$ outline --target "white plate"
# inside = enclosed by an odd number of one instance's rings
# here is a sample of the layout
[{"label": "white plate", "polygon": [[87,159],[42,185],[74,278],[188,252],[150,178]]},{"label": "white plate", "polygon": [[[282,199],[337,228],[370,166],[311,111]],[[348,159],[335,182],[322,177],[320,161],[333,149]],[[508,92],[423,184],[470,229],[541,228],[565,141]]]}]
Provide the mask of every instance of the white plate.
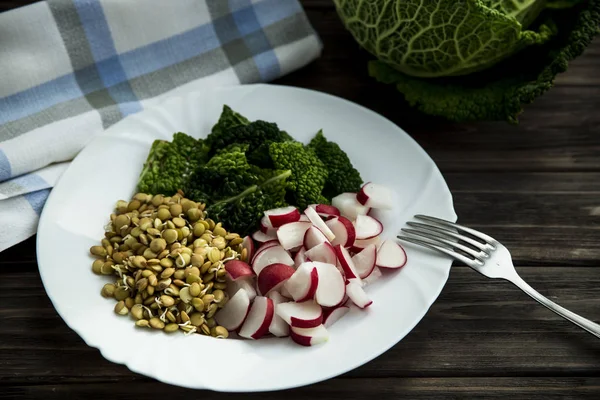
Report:
[{"label": "white plate", "polygon": [[100,288],[111,279],[94,275],[91,271],[92,258],[87,251],[103,237],[103,228],[116,200],[130,198],[134,193],[137,179],[152,142],[157,138],[171,139],[173,132],[182,131],[197,137],[204,137],[218,118],[223,105],[227,104],[252,120],[259,119],[276,122],[298,140],[306,142],[320,129],[343,148],[366,181],[371,180],[392,187],[398,195],[398,206],[393,212],[379,213],[385,226],[384,236],[392,238],[415,213],[428,214],[456,221],[451,195],[443,178],[433,161],[406,133],[389,121],[369,110],[345,100],[311,90],[269,85],[250,85],[223,88],[171,98],[157,106],[126,118],[92,141],[76,158],[51,193],[42,214],[38,232],[37,252],[40,272],[47,293],[63,320],[91,346],[98,348],[107,360],[123,364],[133,371],[173,385],[230,392],[279,390],[318,382],[349,371],[377,357],[402,339],[421,319],[438,296],[448,277],[451,261],[432,253],[407,247],[408,263],[404,268],[388,274],[366,289],[375,303],[365,311],[354,309],[330,329],[330,340],[325,344],[309,348],[296,345],[288,338],[272,338],[257,340],[219,340],[199,335],[167,334],[135,328],[131,318],[117,316],[113,311],[114,301],[99,296]]}]

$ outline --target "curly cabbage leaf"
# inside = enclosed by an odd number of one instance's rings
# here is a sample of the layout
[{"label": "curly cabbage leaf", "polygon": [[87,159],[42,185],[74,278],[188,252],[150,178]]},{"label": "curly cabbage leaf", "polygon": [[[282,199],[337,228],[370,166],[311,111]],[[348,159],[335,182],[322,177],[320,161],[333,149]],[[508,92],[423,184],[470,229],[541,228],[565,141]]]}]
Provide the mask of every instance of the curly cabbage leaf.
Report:
[{"label": "curly cabbage leaf", "polygon": [[[553,31],[543,27],[538,31],[524,30],[522,24],[514,17],[491,7],[491,2],[501,9],[507,8],[509,1],[487,0],[434,0],[334,0],[339,16],[358,43],[384,63],[407,75],[427,78],[464,75],[487,68],[525,48],[549,41]],[[536,5],[536,1],[521,0],[512,2],[515,9],[511,12],[518,16]]]},{"label": "curly cabbage leaf", "polygon": [[323,195],[328,198],[332,198],[341,193],[348,192],[355,192],[359,191],[363,183],[360,173],[355,169],[346,153],[341,149],[337,143],[328,141],[321,129],[310,142],[307,146],[314,150],[317,156],[323,163],[327,169],[328,174],[323,191]]},{"label": "curly cabbage leaf", "polygon": [[[557,31],[558,35],[545,45],[520,54],[488,70],[467,76],[432,79],[422,79],[406,75],[380,61],[370,61],[369,66],[369,74],[380,82],[393,85],[402,93],[409,104],[428,114],[439,116],[457,122],[481,120],[503,120],[517,124],[519,115],[523,110],[523,105],[530,104],[553,86],[556,75],[567,70],[568,63],[580,55],[591,42],[599,31],[600,21],[600,0],[589,0],[576,7],[561,10],[557,13],[551,13],[552,23],[545,24]],[[572,5],[579,1],[565,1],[550,2],[554,7]]]}]

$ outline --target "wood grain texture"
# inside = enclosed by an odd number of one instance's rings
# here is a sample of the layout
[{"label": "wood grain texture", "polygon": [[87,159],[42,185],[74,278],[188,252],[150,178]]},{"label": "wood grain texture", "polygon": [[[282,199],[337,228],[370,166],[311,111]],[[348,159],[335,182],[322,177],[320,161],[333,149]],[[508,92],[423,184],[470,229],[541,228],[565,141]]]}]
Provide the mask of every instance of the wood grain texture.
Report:
[{"label": "wood grain texture", "polygon": [[[526,109],[517,127],[501,122],[455,124],[411,110],[393,88],[373,82],[365,69],[370,56],[359,48],[337,17],[331,0],[300,0],[324,44],[322,58],[274,83],[310,88],[346,98],[384,115],[407,131],[435,160],[452,191],[459,221],[494,236],[510,248],[520,275],[542,294],[589,319],[600,320],[600,102],[600,40],[596,40],[583,55],[570,64],[568,72],[557,77],[555,87]],[[535,303],[509,283],[490,280],[465,267],[455,266],[441,295],[426,316],[406,338],[380,357],[338,378],[290,391],[244,395],[243,398],[310,398],[443,399],[504,398],[537,400],[600,398],[600,341]],[[34,237],[0,254],[0,399],[63,399],[67,397],[94,399],[118,398],[137,399],[169,396],[173,398],[237,399],[243,395],[193,391],[159,383],[103,359],[98,350],[88,347],[58,316],[44,290],[37,270]],[[0,11],[35,2],[31,0],[0,0]]]}]

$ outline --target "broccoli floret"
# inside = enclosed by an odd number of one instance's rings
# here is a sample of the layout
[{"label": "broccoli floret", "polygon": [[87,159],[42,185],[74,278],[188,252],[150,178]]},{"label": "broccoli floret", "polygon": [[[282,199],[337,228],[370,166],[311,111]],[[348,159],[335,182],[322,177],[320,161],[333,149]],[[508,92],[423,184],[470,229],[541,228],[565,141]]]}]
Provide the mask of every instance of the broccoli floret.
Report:
[{"label": "broccoli floret", "polygon": [[222,222],[224,227],[243,236],[251,233],[256,229],[258,222],[264,214],[264,210],[286,206],[287,204],[285,200],[286,190],[286,180],[291,176],[291,171],[282,171],[260,170],[260,176],[261,182],[251,186],[234,196],[222,199],[219,201],[211,204],[206,210],[209,217],[216,221]]},{"label": "broccoli floret", "polygon": [[363,182],[359,172],[355,169],[346,153],[341,149],[337,143],[327,141],[321,129],[311,141],[308,146],[313,149],[318,157],[326,167],[328,171],[328,175],[323,192],[323,195],[328,198],[332,198],[343,192],[355,192],[359,190]]},{"label": "broccoli floret", "polygon": [[142,171],[139,177],[137,186],[139,192],[170,195],[180,190],[184,190],[194,170],[207,160],[207,150],[202,140],[198,140],[182,132],[178,132],[173,135],[173,140],[170,142],[163,140],[155,140],[152,145]]},{"label": "broccoli floret", "polygon": [[322,193],[328,174],[327,168],[325,166],[312,149],[305,147],[301,142],[291,142],[272,143],[269,149],[275,168],[285,170],[291,170],[292,174],[287,185],[288,191],[297,206],[304,208],[311,204],[323,201]]},{"label": "broccoli floret", "polygon": [[273,166],[269,156],[268,147],[270,143],[293,140],[290,135],[278,128],[277,124],[259,120],[250,123],[246,125],[239,125],[213,133],[207,137],[207,143],[211,149],[211,154],[215,154],[219,150],[233,143],[245,143],[249,145],[247,153],[248,161],[252,164],[265,168],[272,168]]}]

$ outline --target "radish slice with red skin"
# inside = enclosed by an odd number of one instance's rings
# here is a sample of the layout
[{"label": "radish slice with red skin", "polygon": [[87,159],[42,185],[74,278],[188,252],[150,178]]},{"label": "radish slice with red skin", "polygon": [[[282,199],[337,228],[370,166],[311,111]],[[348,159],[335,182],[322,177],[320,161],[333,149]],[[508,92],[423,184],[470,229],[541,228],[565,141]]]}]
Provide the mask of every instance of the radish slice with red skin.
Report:
[{"label": "radish slice with red skin", "polygon": [[270,236],[276,236],[276,234],[277,228],[274,228],[271,223],[268,217],[264,215],[261,219],[260,224],[260,231]]},{"label": "radish slice with red skin", "polygon": [[392,192],[389,188],[379,184],[369,182],[364,185],[356,195],[357,201],[364,206],[381,209],[392,209],[394,200]]},{"label": "radish slice with red skin", "polygon": [[288,324],[280,317],[276,313],[277,308],[279,304],[284,303],[289,301],[277,291],[272,291],[267,295],[273,302],[275,309],[275,314],[271,323],[269,327],[269,332],[278,337],[284,337],[289,336],[289,332],[290,328]]},{"label": "radish slice with red skin", "polygon": [[366,308],[372,304],[372,300],[368,296],[364,290],[360,281],[352,279],[346,285],[346,292],[353,303],[357,306],[362,309]]},{"label": "radish slice with red skin", "polygon": [[371,239],[379,235],[383,232],[383,226],[381,222],[374,218],[370,216],[364,215],[358,215],[356,219],[354,224],[356,233],[356,239],[360,240]]},{"label": "radish slice with red skin", "polygon": [[340,306],[328,309],[324,311],[323,324],[325,328],[329,328],[336,322],[349,312],[350,308],[348,306],[340,305]]},{"label": "radish slice with red skin", "polygon": [[333,246],[328,242],[323,242],[316,246],[305,252],[305,257],[311,261],[317,261],[331,264],[335,265],[337,259],[335,251]]},{"label": "radish slice with red skin", "polygon": [[381,268],[388,268],[395,269],[403,267],[406,264],[407,260],[406,252],[404,250],[399,244],[392,240],[386,239],[379,247],[377,253],[376,265]]},{"label": "radish slice with red skin", "polygon": [[309,207],[305,210],[305,214],[313,225],[319,229],[327,238],[330,242],[335,239],[335,235],[319,215],[315,209]]},{"label": "radish slice with red skin", "polygon": [[300,212],[296,207],[292,206],[288,206],[286,207],[278,208],[265,211],[264,213],[268,218],[271,223],[272,227],[276,228],[280,227],[285,224],[291,223],[300,220]]},{"label": "radish slice with red skin", "polygon": [[258,339],[267,334],[274,315],[274,303],[270,298],[262,296],[257,296],[254,301],[242,326],[239,331],[239,336],[251,339]]},{"label": "radish slice with red skin", "polygon": [[348,219],[344,217],[340,216],[341,217],[335,217],[325,222],[326,225],[331,229],[335,236],[335,238],[332,242],[332,245],[341,245],[344,247],[348,247],[352,246],[355,241],[356,235],[356,231],[354,226],[352,222]]},{"label": "radish slice with red skin", "polygon": [[281,245],[285,249],[290,249],[302,246],[304,241],[305,232],[313,225],[309,222],[293,222],[284,225],[280,227],[277,231],[277,237]]},{"label": "radish slice with red skin", "polygon": [[310,226],[307,230],[303,239],[304,248],[308,250],[314,247],[323,242],[328,242],[327,238],[316,226]]},{"label": "radish slice with red skin", "polygon": [[306,255],[306,250],[303,246],[296,254],[294,258],[294,263],[296,267],[300,266],[303,263],[307,261],[311,261]]},{"label": "radish slice with red skin", "polygon": [[240,290],[245,290],[251,303],[257,295],[257,292],[255,286],[255,280],[252,278],[247,278],[245,279],[240,279],[233,281],[228,280],[226,291],[230,299]]},{"label": "radish slice with red skin", "polygon": [[262,269],[272,264],[279,263],[291,266],[294,265],[293,260],[285,249],[279,245],[274,246],[270,247],[261,252],[257,254],[253,263],[252,267],[255,273],[259,275]]},{"label": "radish slice with red skin", "polygon": [[329,338],[329,334],[327,330],[322,324],[318,326],[313,328],[302,328],[292,327],[290,330],[290,336],[294,342],[303,346],[312,346],[320,344],[327,342]]},{"label": "radish slice with red skin", "polygon": [[360,277],[348,252],[345,248],[340,245],[336,245],[334,249],[335,249],[337,257],[347,280],[356,280],[360,282]]},{"label": "radish slice with red skin", "polygon": [[250,309],[250,299],[247,292],[243,289],[237,291],[224,306],[224,307],[215,314],[215,319],[217,323],[225,328],[229,331],[236,331],[244,322]]},{"label": "radish slice with red skin", "polygon": [[313,263],[317,270],[319,280],[315,294],[315,301],[320,305],[324,307],[333,307],[338,305],[343,301],[345,294],[345,279],[335,265],[316,261]]},{"label": "radish slice with red skin", "polygon": [[353,221],[356,219],[357,215],[366,215],[369,211],[369,207],[364,206],[359,203],[356,197],[356,193],[345,192],[333,198],[332,199],[331,204],[340,210],[341,215]]},{"label": "radish slice with red skin", "polygon": [[273,240],[266,242],[261,245],[258,248],[255,252],[254,256],[251,263],[252,265],[254,262],[254,261],[258,255],[259,254],[263,251],[271,247],[273,247],[279,245],[279,244],[278,240]]},{"label": "radish slice with red skin", "polygon": [[353,244],[350,248],[350,252],[351,251],[355,253],[359,253],[365,248],[372,244],[374,244],[378,249],[381,244],[381,238],[378,236],[375,237],[370,239],[362,240],[355,240]]},{"label": "radish slice with red skin", "polygon": [[323,312],[321,307],[317,304],[313,302],[305,302],[301,303],[293,302],[280,303],[276,311],[278,316],[279,316],[292,327],[307,328],[315,327],[322,324],[323,318]]},{"label": "radish slice with red skin", "polygon": [[243,240],[241,245],[243,249],[246,249],[247,253],[247,258],[246,258],[249,262],[253,257],[255,253],[256,248],[255,247],[254,240],[249,236],[244,236]]},{"label": "radish slice with red skin", "polygon": [[284,287],[295,301],[301,302],[313,299],[318,286],[318,273],[316,268],[312,262],[305,262],[299,266],[295,272],[287,281],[284,285]]},{"label": "radish slice with red skin", "polygon": [[289,292],[285,286],[285,284],[279,288],[279,293],[284,297],[288,299],[293,299],[292,295]]},{"label": "radish slice with red skin", "polygon": [[381,269],[377,267],[375,267],[372,271],[370,275],[363,279],[362,278],[363,287],[365,287],[373,283],[379,279],[382,275]]},{"label": "radish slice with red skin", "polygon": [[232,260],[225,263],[224,265],[228,278],[232,281],[243,278],[250,278],[254,276],[254,272],[250,266],[250,265],[243,261],[239,260]]},{"label": "radish slice with red skin", "polygon": [[312,204],[308,206],[312,208],[318,213],[319,217],[320,216],[323,218],[327,218],[331,216],[340,216],[340,210],[335,207],[331,205],[321,204]]},{"label": "radish slice with red skin", "polygon": [[377,248],[375,244],[370,244],[364,249],[352,257],[355,268],[358,273],[360,278],[363,279],[369,276],[372,272],[376,265],[377,252]]},{"label": "radish slice with red skin", "polygon": [[295,272],[294,268],[288,265],[279,263],[275,263],[267,266],[260,271],[257,280],[257,285],[261,295],[266,296],[272,291],[277,291]]},{"label": "radish slice with red skin", "polygon": [[276,240],[277,240],[277,238],[276,234],[270,235],[266,234],[259,230],[260,231],[257,231],[252,234],[252,238],[257,242],[258,242],[262,244],[269,241]]}]

